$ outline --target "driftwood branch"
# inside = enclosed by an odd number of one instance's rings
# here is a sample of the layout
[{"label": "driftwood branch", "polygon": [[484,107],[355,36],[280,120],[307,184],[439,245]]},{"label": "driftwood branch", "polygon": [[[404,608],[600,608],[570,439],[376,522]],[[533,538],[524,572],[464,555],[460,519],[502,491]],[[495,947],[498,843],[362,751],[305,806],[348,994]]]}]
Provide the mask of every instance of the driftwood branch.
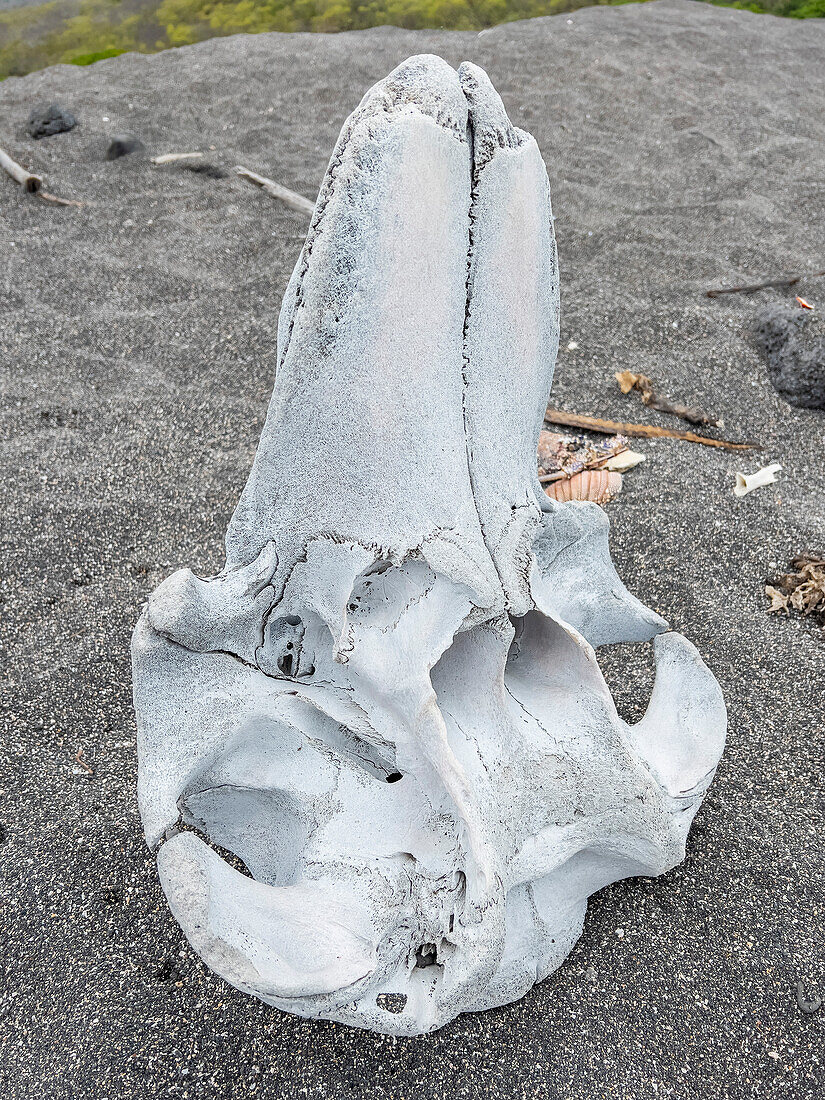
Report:
[{"label": "driftwood branch", "polygon": [[553,409],[548,407],[545,413],[545,422],[552,424],[589,430],[605,434],[619,434],[632,437],[647,438],[668,437],[701,444],[727,450],[747,450],[757,448],[757,443],[738,443],[701,436],[690,431],[663,428],[651,425],[643,425],[612,421]]},{"label": "driftwood branch", "polygon": [[312,215],[314,211],[314,203],[303,196],[285,187],[242,166],[236,166],[235,170],[238,176],[245,179],[261,188],[268,194],[289,206],[305,214]]},{"label": "driftwood branch", "polygon": [[162,165],[175,162],[188,160],[199,159],[203,157],[203,152],[186,152],[182,153],[170,153],[150,158],[153,165]]},{"label": "driftwood branch", "polygon": [[13,160],[0,148],[0,166],[9,176],[23,187],[25,191],[32,193],[37,192],[43,183],[41,177],[29,172]]},{"label": "driftwood branch", "polygon": [[807,273],[765,281],[755,284],[738,286],[727,288],[719,288],[708,290],[705,295],[710,298],[714,298],[728,294],[745,293],[752,293],[763,289],[794,286],[803,279],[820,277],[825,275],[825,270]]}]

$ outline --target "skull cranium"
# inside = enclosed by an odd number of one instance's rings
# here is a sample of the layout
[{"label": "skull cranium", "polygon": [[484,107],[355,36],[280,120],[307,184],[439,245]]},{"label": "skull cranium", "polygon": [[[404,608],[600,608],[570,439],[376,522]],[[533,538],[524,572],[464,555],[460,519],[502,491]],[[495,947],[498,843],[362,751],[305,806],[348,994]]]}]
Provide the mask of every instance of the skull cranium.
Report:
[{"label": "skull cranium", "polygon": [[[183,569],[157,588],[134,632],[133,655],[141,814],[171,908],[197,952],[233,985],[287,1011],[402,1035],[434,1030],[459,1014],[513,1001],[559,966],[579,936],[588,895],[625,875],[661,873],[682,859],[687,831],[723,749],[726,713],[719,688],[691,645],[627,592],[609,561],[606,518],[596,505],[549,501],[536,482],[535,449],[558,345],[558,274],[546,171],[534,140],[511,124],[485,73],[466,63],[457,72],[435,56],[409,59],[370,91],[341,131],[278,322],[278,376],[253,469],[227,533],[227,567],[208,582]],[[655,638],[657,679],[645,717],[634,726],[622,722],[595,659],[594,645]]]}]

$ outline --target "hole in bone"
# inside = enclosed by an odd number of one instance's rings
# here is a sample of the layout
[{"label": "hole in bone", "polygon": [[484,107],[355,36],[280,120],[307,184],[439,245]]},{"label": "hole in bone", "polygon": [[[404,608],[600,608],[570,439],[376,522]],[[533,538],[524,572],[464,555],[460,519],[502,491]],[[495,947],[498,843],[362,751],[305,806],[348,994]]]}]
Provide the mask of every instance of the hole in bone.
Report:
[{"label": "hole in bone", "polygon": [[599,647],[597,654],[599,665],[613,697],[620,719],[629,724],[635,724],[643,718],[652,691],[655,677],[655,661],[653,643],[646,642],[613,644]]},{"label": "hole in bone", "polygon": [[403,778],[402,773],[395,771],[386,776],[386,783],[393,783],[397,782]]},{"label": "hole in bone", "polygon": [[306,626],[299,616],[291,614],[282,616],[273,615],[267,620],[264,631],[263,642],[256,654],[258,665],[267,675],[300,678],[314,673],[314,665],[309,658],[312,652],[307,652],[305,644],[306,634]]},{"label": "hole in bone", "polygon": [[407,1000],[406,994],[398,993],[384,993],[376,996],[376,1004],[385,1011],[392,1014],[398,1014],[402,1012],[406,1006]]},{"label": "hole in bone", "polygon": [[437,965],[437,946],[433,943],[424,943],[415,952],[416,966],[423,969],[432,966]]},{"label": "hole in bone", "polygon": [[530,696],[538,689],[545,699],[545,707],[540,706],[532,708],[537,714],[546,709],[547,691],[555,703],[564,700],[573,701],[577,699],[580,707],[585,693],[591,706],[598,694],[607,694],[599,671],[573,636],[554,619],[538,611],[531,611],[525,616],[511,619],[515,633],[507,655],[505,678],[511,689],[518,683],[520,690],[516,693],[520,699],[525,692]]}]

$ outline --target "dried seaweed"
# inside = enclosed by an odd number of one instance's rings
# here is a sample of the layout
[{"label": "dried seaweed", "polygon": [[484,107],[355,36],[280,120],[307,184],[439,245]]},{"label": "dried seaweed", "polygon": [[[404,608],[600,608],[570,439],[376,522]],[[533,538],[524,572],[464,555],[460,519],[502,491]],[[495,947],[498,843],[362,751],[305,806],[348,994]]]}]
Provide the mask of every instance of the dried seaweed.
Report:
[{"label": "dried seaweed", "polygon": [[644,404],[664,413],[674,415],[693,424],[723,427],[725,423],[720,419],[714,418],[699,408],[688,406],[672,401],[655,390],[652,381],[648,376],[627,370],[614,374],[624,395],[635,389],[640,393]]},{"label": "dried seaweed", "polygon": [[627,440],[618,434],[610,439],[592,441],[581,435],[568,435],[542,430],[539,437],[537,456],[539,480],[543,485],[565,478],[570,478],[585,470],[599,468],[612,458],[627,450]]},{"label": "dried seaweed", "polygon": [[765,593],[772,602],[767,611],[774,612],[796,610],[807,616],[813,614],[817,616],[821,624],[825,627],[825,558],[807,551],[794,558],[791,564],[794,572],[786,573],[765,586]]}]

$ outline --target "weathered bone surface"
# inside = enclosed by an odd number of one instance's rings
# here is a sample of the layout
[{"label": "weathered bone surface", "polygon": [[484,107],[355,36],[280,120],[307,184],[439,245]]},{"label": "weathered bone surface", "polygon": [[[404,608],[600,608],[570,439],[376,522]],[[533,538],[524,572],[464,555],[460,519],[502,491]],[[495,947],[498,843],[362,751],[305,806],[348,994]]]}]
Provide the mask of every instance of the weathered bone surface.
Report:
[{"label": "weathered bone surface", "polygon": [[[141,815],[171,908],[201,958],[233,985],[287,1011],[397,1034],[425,1033],[457,1016],[515,1000],[559,966],[580,934],[588,895],[625,875],[658,875],[683,859],[687,831],[722,752],[726,720],[720,689],[692,646],[626,591],[609,560],[606,518],[596,505],[550,502],[537,484],[535,452],[558,342],[558,276],[546,171],[533,138],[512,126],[485,73],[466,63],[456,72],[436,56],[409,59],[369,92],[342,130],[279,319],[277,380],[253,470],[228,530],[226,568],[207,582],[182,569],[156,589],[134,632],[133,653]],[[594,645],[654,639],[658,677],[644,719],[631,727],[620,719],[594,656]]]}]

